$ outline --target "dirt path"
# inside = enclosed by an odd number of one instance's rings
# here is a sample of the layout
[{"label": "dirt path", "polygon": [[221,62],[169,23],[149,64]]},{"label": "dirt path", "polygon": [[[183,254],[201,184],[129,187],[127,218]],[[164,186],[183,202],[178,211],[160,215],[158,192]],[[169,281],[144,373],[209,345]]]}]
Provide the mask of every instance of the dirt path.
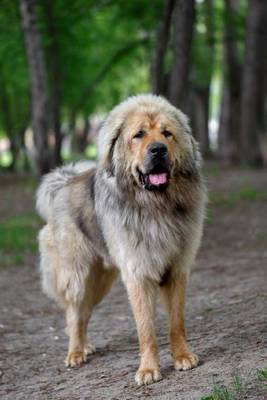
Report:
[{"label": "dirt path", "polygon": [[[243,399],[264,399],[264,389],[254,378],[257,369],[267,365],[266,333],[267,329],[267,284],[267,172],[233,171],[221,172],[214,170],[209,178],[209,185],[215,193],[212,197],[214,202],[210,207],[202,247],[192,274],[187,305],[187,328],[191,347],[200,356],[201,364],[197,369],[185,372],[175,372],[172,367],[167,335],[167,323],[163,309],[159,307],[157,326],[163,381],[147,387],[137,387],[134,382],[134,375],[138,365],[138,347],[136,331],[124,289],[119,282],[96,311],[90,324],[91,338],[98,352],[90,358],[88,363],[79,369],[72,370],[64,368],[63,361],[67,348],[67,338],[64,332],[63,314],[54,303],[47,299],[40,291],[37,263],[37,256],[30,258],[27,265],[0,269],[0,399],[72,400],[89,399],[132,399],[139,398],[195,400],[211,394],[214,381],[229,385],[234,375],[240,374],[248,383]],[[18,186],[1,184],[0,197],[2,204],[2,219],[10,215],[22,212],[21,204],[23,196],[19,195]],[[30,211],[32,199],[27,188],[25,208]],[[10,207],[2,200],[4,191]]]}]

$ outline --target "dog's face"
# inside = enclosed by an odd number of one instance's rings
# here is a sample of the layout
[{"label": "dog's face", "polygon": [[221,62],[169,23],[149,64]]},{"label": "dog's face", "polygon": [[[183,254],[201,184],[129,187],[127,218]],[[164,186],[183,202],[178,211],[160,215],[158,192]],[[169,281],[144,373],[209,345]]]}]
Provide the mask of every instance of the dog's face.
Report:
[{"label": "dog's face", "polygon": [[125,151],[127,155],[127,166],[139,187],[149,190],[153,190],[164,191],[170,183],[175,168],[181,155],[181,149],[179,145],[179,127],[169,118],[164,113],[152,112],[150,113],[138,110],[129,115],[123,127],[123,139]]},{"label": "dog's face", "polygon": [[129,110],[122,104],[110,114],[100,135],[100,152],[102,138],[106,134],[107,144],[107,150],[104,159],[105,170],[110,171],[110,176],[118,176],[118,182],[123,184],[124,181],[131,182],[137,187],[144,190],[163,192],[170,186],[175,184],[175,178],[180,170],[185,172],[196,168],[196,159],[197,149],[196,144],[189,131],[186,117],[172,106],[164,99],[153,96],[148,97],[144,96],[146,103],[139,102],[137,97],[134,104],[130,104]]}]

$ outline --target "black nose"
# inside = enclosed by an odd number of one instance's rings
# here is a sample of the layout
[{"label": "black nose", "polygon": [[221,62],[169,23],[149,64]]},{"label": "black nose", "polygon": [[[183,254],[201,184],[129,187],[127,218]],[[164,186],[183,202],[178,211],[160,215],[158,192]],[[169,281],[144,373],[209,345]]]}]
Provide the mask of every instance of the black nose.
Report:
[{"label": "black nose", "polygon": [[148,151],[149,155],[154,156],[162,156],[166,155],[168,151],[167,146],[163,143],[159,142],[155,142],[149,145]]}]

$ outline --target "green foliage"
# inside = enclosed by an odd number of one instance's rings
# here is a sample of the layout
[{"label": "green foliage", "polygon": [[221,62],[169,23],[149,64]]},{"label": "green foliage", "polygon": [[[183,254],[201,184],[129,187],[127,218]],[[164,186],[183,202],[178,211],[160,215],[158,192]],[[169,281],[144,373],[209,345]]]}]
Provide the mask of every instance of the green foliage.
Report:
[{"label": "green foliage", "polygon": [[[59,110],[55,120],[61,124],[63,133],[73,133],[75,122],[79,117],[89,116],[95,113],[104,113],[126,97],[151,90],[151,67],[158,38],[158,28],[162,21],[164,7],[167,3],[163,0],[153,0],[153,7],[150,0],[137,0],[133,1],[117,0],[37,0],[37,20],[45,55],[51,108]],[[201,89],[210,90],[210,116],[218,118],[222,92],[222,80],[227,77],[227,66],[225,62],[224,45],[227,35],[236,43],[241,64],[244,56],[248,0],[240,0],[235,10],[227,11],[225,0],[198,0],[196,4],[196,15],[192,48],[192,61],[190,65],[190,85],[195,89],[195,93],[201,93]],[[7,136],[12,140],[13,160],[17,158],[18,149],[23,147],[24,132],[30,120],[30,84],[19,6],[20,1],[0,0],[0,137]],[[167,83],[173,55],[174,39],[171,24],[170,37],[164,62]]]},{"label": "green foliage", "polygon": [[7,152],[0,153],[0,167],[7,167],[11,165],[12,161],[12,155],[10,151],[5,151]]},{"label": "green foliage", "polygon": [[[72,112],[91,115],[95,111],[104,112],[123,98],[135,93],[149,91],[150,73],[150,63],[152,51],[152,44],[162,12],[163,0],[155,0],[152,8],[149,0],[137,0],[133,2],[96,0],[55,0],[51,1],[38,2],[38,25],[42,36],[51,92],[58,84],[61,100],[60,108],[62,119],[68,121]],[[0,15],[0,80],[2,92],[5,96],[10,111],[12,126],[10,130],[0,98],[0,128],[7,136],[16,135],[27,118],[30,114],[28,71],[21,25],[19,2],[14,2],[7,0],[1,0]]]},{"label": "green foliage", "polygon": [[25,51],[21,27],[19,11],[17,2],[6,0],[1,0],[0,15],[0,83],[1,87],[0,96],[0,130],[10,137],[18,136],[19,132],[26,123],[29,112],[29,85]]},{"label": "green foliage", "polygon": [[[75,109],[79,112],[86,112],[90,114],[96,110],[105,111],[124,97],[137,92],[148,90],[149,74],[149,58],[151,50],[149,46],[149,38],[154,34],[155,28],[161,9],[162,0],[155,1],[152,8],[148,1],[127,2],[120,0],[112,2],[89,0],[54,0],[53,5],[53,24],[55,28],[56,55],[63,84],[63,94],[65,114]],[[45,4],[40,3],[41,28],[43,33],[44,43],[47,50],[50,44],[45,15]],[[47,62],[49,67],[49,58]]]},{"label": "green foliage", "polygon": [[11,218],[1,223],[0,228],[0,249],[1,267],[7,267],[5,266],[20,264],[24,262],[26,257],[37,251],[37,240],[36,242],[37,231],[40,226],[40,220],[35,213]]}]

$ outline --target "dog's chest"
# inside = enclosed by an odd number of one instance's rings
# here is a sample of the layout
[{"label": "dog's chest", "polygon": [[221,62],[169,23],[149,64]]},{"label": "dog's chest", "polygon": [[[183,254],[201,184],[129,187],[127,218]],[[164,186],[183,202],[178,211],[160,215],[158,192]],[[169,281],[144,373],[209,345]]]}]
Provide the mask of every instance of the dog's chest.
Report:
[{"label": "dog's chest", "polygon": [[178,256],[182,249],[183,236],[181,227],[174,215],[166,215],[156,218],[147,213],[137,213],[125,211],[119,215],[107,216],[105,223],[105,236],[111,256],[122,271],[122,275],[132,274],[145,276],[159,281],[167,266],[171,262]]}]

